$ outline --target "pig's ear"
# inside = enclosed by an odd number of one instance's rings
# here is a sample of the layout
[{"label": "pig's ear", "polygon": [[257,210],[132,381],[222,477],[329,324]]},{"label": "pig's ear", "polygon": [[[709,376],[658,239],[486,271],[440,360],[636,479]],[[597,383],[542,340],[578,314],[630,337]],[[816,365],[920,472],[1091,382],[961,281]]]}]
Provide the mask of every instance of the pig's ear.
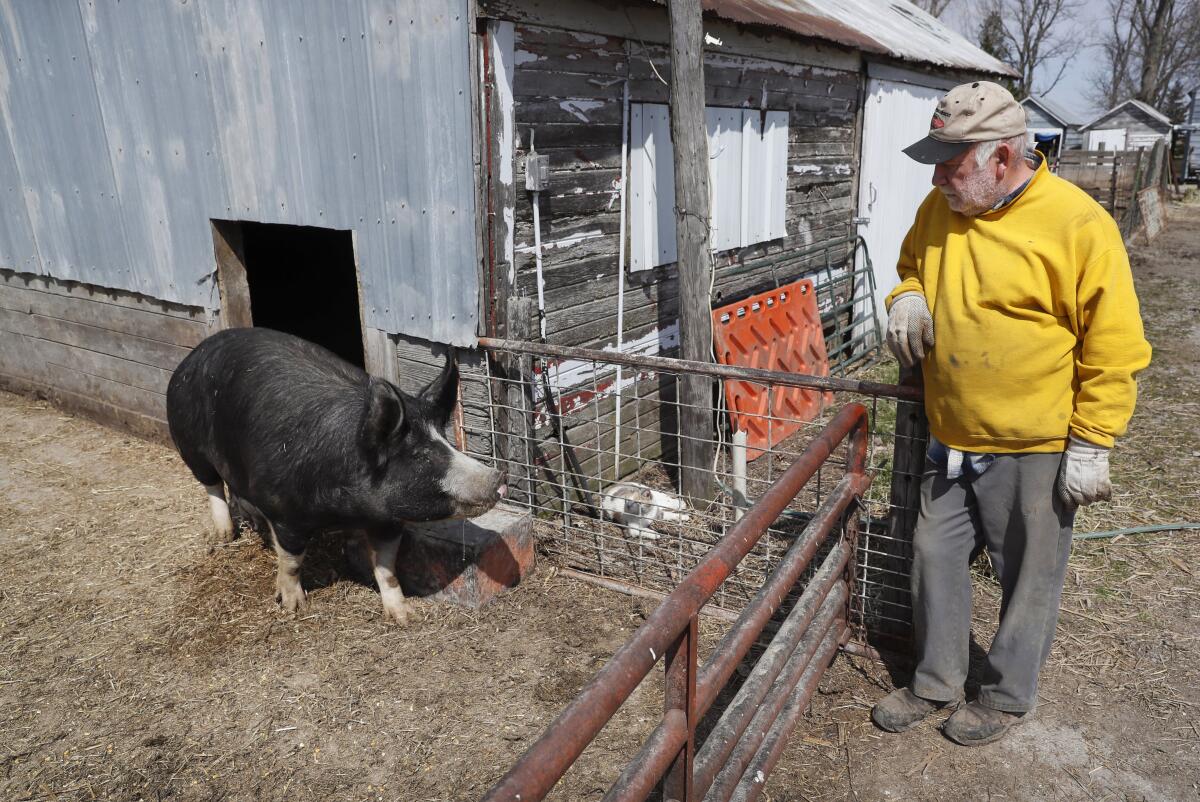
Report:
[{"label": "pig's ear", "polygon": [[387,443],[400,433],[405,423],[405,412],[403,400],[398,390],[388,381],[371,377],[368,383],[366,405],[361,428],[360,443],[365,457],[378,470],[386,465],[388,452]]},{"label": "pig's ear", "polygon": [[457,402],[459,372],[458,374],[456,351],[453,347],[447,347],[446,360],[441,375],[420,392],[420,397],[431,406],[435,421],[439,426],[444,427],[453,413]]}]

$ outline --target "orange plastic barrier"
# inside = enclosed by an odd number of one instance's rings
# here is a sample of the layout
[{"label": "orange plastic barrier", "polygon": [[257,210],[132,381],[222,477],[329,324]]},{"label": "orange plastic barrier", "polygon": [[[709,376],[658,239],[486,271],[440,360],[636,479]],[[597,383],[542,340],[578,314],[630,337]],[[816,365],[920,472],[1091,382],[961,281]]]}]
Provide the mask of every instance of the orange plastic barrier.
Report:
[{"label": "orange plastic barrier", "polygon": [[[715,347],[718,363],[823,376],[829,375],[829,365],[812,280],[804,279],[717,309],[713,311]],[[802,424],[817,417],[823,405],[832,403],[832,393],[792,387],[776,387],[770,395],[766,387],[750,382],[727,380],[725,384],[726,402],[735,430],[747,432],[747,459],[752,460],[797,431]]]}]

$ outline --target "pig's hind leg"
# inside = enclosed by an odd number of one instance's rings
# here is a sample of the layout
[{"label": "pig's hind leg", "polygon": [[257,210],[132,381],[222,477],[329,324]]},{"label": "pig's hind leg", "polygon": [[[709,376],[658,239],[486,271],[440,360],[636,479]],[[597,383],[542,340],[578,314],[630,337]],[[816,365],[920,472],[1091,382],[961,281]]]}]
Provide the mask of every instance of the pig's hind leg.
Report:
[{"label": "pig's hind leg", "polygon": [[286,525],[267,521],[277,558],[277,584],[276,601],[286,611],[295,613],[303,610],[307,607],[306,596],[301,584],[300,575],[307,538]]},{"label": "pig's hind leg", "polygon": [[235,529],[226,496],[224,482],[214,467],[205,459],[191,449],[181,447],[180,452],[185,463],[199,482],[204,485],[208,497],[213,525],[210,540],[215,543],[231,543],[235,536]]},{"label": "pig's hind leg", "polygon": [[367,542],[372,561],[374,576],[380,591],[385,612],[399,624],[403,625],[407,623],[410,607],[404,596],[398,579],[395,574],[395,563],[403,535],[390,532],[386,534],[378,533],[368,533]]}]

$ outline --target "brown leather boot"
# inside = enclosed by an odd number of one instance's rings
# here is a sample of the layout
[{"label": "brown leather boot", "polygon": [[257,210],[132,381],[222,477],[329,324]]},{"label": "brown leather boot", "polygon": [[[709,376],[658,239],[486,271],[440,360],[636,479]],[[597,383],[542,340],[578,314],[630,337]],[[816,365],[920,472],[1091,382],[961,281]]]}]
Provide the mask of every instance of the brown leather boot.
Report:
[{"label": "brown leather boot", "polygon": [[871,718],[880,728],[890,732],[900,732],[910,729],[935,711],[956,703],[928,700],[915,695],[909,688],[905,687],[892,692],[877,703],[872,710]]},{"label": "brown leather boot", "polygon": [[994,742],[1002,737],[1012,727],[1025,720],[1028,714],[1024,713],[1011,713],[990,708],[976,700],[954,712],[941,729],[947,737],[963,746],[978,746]]}]

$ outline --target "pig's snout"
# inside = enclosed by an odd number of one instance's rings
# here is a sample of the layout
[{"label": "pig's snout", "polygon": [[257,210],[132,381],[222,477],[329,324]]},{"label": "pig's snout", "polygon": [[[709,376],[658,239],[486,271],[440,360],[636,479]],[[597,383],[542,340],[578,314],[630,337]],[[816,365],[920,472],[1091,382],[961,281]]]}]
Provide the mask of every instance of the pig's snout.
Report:
[{"label": "pig's snout", "polygon": [[450,497],[455,510],[455,517],[468,518],[480,515],[493,507],[507,492],[507,473],[489,467],[459,452],[456,452],[450,468],[442,484],[443,488]]}]

